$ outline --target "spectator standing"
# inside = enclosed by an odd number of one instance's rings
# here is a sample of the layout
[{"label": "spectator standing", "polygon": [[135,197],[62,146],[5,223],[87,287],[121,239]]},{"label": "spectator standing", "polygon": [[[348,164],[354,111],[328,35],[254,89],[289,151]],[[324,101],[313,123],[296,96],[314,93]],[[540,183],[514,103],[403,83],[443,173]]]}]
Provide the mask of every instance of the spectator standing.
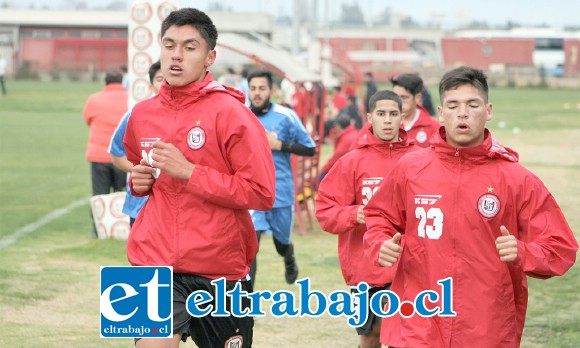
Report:
[{"label": "spectator standing", "polygon": [[346,106],[347,102],[347,95],[342,91],[340,86],[336,86],[332,88],[331,93],[331,98],[332,107],[335,111],[335,115],[337,115],[340,110]]},{"label": "spectator standing", "polygon": [[368,113],[370,109],[369,102],[370,102],[370,98],[377,92],[378,88],[373,76],[372,72],[366,72],[364,75],[364,82],[366,87],[365,100],[364,110]]},{"label": "spectator standing", "polygon": [[[107,150],[112,136],[120,120],[127,110],[127,105],[128,95],[122,84],[122,77],[120,73],[115,71],[106,73],[105,80],[105,86],[103,90],[90,95],[84,106],[83,115],[86,123],[89,127],[89,136],[86,151],[86,158],[91,164],[92,196],[113,192],[122,191],[126,185],[126,173],[115,167],[112,163],[111,157]],[[96,237],[96,229],[93,225],[93,232]]]},{"label": "spectator standing", "polygon": [[297,114],[301,120],[306,120],[309,115],[309,113],[311,106],[311,100],[310,94],[303,83],[299,82],[296,85],[294,94],[292,96],[292,107]]},{"label": "spectator standing", "polygon": [[330,91],[330,96],[328,100],[327,106],[324,117],[324,128],[323,139],[326,139],[330,134],[331,129],[333,128],[334,122],[336,118],[340,112],[347,104],[347,98],[346,94],[342,92],[340,86],[334,86]]},{"label": "spectator standing", "polygon": [[5,84],[5,76],[7,68],[7,63],[5,58],[3,57],[5,56],[0,55],[0,85],[2,90],[2,94],[5,96],[7,93],[6,87]]},{"label": "spectator standing", "polygon": [[344,113],[348,115],[350,118],[352,124],[354,124],[355,128],[359,131],[362,127],[362,120],[357,103],[357,100],[355,96],[348,96],[346,105],[341,111],[340,109],[340,113]]}]

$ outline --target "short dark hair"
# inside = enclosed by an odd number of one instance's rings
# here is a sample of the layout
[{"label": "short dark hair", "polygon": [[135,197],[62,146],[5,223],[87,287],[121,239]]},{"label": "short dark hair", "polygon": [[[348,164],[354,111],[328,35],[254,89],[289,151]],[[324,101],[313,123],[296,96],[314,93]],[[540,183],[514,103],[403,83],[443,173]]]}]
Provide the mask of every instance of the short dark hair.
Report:
[{"label": "short dark hair", "polygon": [[106,73],[105,77],[105,81],[106,85],[108,85],[114,83],[122,83],[122,76],[120,72],[116,71],[110,71]]},{"label": "short dark hair", "polygon": [[253,78],[266,78],[268,83],[269,88],[272,89],[273,83],[272,74],[270,71],[264,70],[256,70],[258,71],[254,71],[249,74],[247,79],[249,84]]},{"label": "short dark hair", "polygon": [[440,82],[439,87],[440,100],[443,104],[444,94],[445,92],[451,89],[455,89],[462,85],[472,85],[484,94],[484,102],[487,103],[489,90],[487,82],[487,78],[483,71],[473,68],[465,66],[461,66],[445,73]]},{"label": "short dark hair", "polygon": [[333,124],[336,126],[341,127],[339,128],[344,129],[351,125],[351,119],[349,115],[347,113],[341,112],[336,117]]},{"label": "short dark hair", "polygon": [[402,112],[402,101],[399,95],[389,90],[381,90],[373,94],[369,100],[369,110],[371,113],[375,110],[377,101],[384,100],[390,100],[395,101],[398,105],[399,111]]},{"label": "short dark hair", "polygon": [[398,86],[405,88],[411,94],[415,95],[421,92],[423,88],[423,82],[421,78],[416,74],[402,74],[397,77],[391,79],[393,87]]},{"label": "short dark hair", "polygon": [[151,84],[152,82],[153,84],[155,75],[161,68],[161,65],[159,60],[151,65],[148,72]]},{"label": "short dark hair", "polygon": [[190,25],[198,30],[207,43],[210,50],[214,50],[217,42],[218,33],[216,28],[209,16],[204,12],[194,8],[181,8],[181,9],[173,11],[166,17],[161,26],[161,37],[163,37],[166,31],[172,26],[183,26]]}]

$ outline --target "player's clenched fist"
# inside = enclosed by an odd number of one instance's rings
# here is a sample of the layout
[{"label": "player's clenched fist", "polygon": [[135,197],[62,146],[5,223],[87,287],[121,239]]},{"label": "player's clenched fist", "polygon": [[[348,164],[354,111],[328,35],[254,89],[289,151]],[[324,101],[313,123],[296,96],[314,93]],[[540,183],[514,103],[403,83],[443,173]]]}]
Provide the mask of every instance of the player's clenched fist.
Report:
[{"label": "player's clenched fist", "polygon": [[149,166],[146,159],[141,159],[140,164],[134,166],[131,172],[131,177],[132,187],[135,192],[139,194],[146,192],[150,190],[155,180],[153,174],[156,169]]},{"label": "player's clenched fist", "polygon": [[161,172],[175,178],[187,180],[190,178],[195,166],[194,164],[190,163],[179,149],[171,143],[166,143],[159,140],[153,143],[153,148],[151,158],[152,159],[151,164],[152,166],[161,170]]},{"label": "player's clenched fist", "polygon": [[402,251],[402,247],[400,245],[401,233],[396,233],[391,239],[384,241],[379,252],[379,259],[378,261],[381,266],[390,267],[394,265],[398,259]]}]

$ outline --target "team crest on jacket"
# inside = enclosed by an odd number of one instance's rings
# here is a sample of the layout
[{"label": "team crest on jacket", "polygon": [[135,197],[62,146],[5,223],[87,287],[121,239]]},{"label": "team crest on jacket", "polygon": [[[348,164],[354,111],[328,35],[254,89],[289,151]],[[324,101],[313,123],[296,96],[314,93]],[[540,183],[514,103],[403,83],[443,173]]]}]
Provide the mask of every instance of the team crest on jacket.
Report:
[{"label": "team crest on jacket", "polygon": [[423,142],[427,141],[427,134],[424,130],[420,130],[417,134],[416,136],[416,140],[420,143],[425,143]]},{"label": "team crest on jacket", "polygon": [[479,198],[478,203],[478,209],[481,215],[485,217],[490,218],[495,217],[498,213],[500,209],[501,205],[499,198],[495,195],[490,193],[486,193]]},{"label": "team crest on jacket", "polygon": [[239,335],[237,335],[228,339],[225,343],[225,348],[242,348],[243,344],[243,336]]},{"label": "team crest on jacket", "polygon": [[200,149],[205,143],[206,139],[206,135],[204,130],[201,127],[197,126],[190,130],[187,137],[187,141],[188,145],[191,149],[196,150]]}]

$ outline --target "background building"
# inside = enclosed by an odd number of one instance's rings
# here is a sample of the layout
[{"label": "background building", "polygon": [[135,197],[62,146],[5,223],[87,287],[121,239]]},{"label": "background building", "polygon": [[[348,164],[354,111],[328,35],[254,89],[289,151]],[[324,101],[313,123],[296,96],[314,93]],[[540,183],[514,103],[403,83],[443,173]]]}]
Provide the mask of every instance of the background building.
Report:
[{"label": "background building", "polygon": [[[491,73],[493,79],[521,80],[523,84],[536,84],[553,77],[580,78],[580,29],[568,30],[539,27],[530,28],[518,27],[503,30],[483,28],[485,23],[471,23],[472,30],[451,30],[443,28],[439,22],[435,21],[419,25],[411,19],[387,10],[372,21],[366,20],[362,13],[352,6],[343,7],[341,21],[318,23],[315,3],[295,1],[299,9],[292,17],[284,16],[276,18],[267,12],[253,13],[214,9],[208,12],[221,33],[235,33],[270,46],[283,48],[314,73],[321,75],[326,86],[345,81],[360,82],[365,71],[372,71],[378,81],[385,83],[388,78],[401,72],[419,72],[429,82],[438,78],[443,70],[461,64],[471,65]],[[0,14],[0,54],[8,58],[9,74],[20,77],[63,78],[73,79],[89,76],[127,64],[127,30],[129,10],[57,10],[35,9],[1,9]],[[218,47],[218,60],[214,70],[220,72],[227,67],[239,68],[248,62],[248,58],[222,53]]]},{"label": "background building", "polygon": [[[33,9],[1,9],[0,14],[0,53],[7,57],[10,74],[20,77],[60,77],[74,79],[112,69],[117,69],[122,65],[127,65],[129,10],[55,10]],[[273,22],[271,15],[258,13],[217,12],[209,13],[220,33],[234,33],[246,36],[258,35],[267,39],[272,38]],[[219,59],[225,64],[225,60]]]}]

